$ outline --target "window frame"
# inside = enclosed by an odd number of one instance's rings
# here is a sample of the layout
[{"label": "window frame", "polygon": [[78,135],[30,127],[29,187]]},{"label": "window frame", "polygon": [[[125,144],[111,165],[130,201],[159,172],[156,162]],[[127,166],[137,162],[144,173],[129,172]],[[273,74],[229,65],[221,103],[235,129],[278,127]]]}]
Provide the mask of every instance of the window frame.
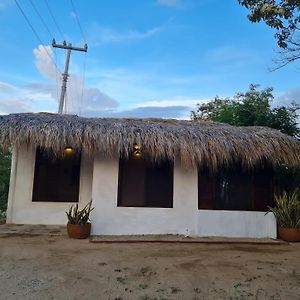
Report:
[{"label": "window frame", "polygon": [[[82,156],[80,151],[75,151],[72,157],[55,158],[55,156],[48,150],[42,147],[37,147],[35,151],[34,173],[33,176],[32,194],[31,201],[33,203],[78,203],[80,198],[80,190],[81,174],[81,170]],[[43,155],[47,155],[50,161],[52,157],[54,161],[62,161],[65,159],[70,159],[75,158],[77,163],[74,163],[73,167],[77,168],[75,175],[76,177],[75,182],[76,190],[74,199],[71,199],[63,201],[58,201],[53,199],[49,200],[45,200],[40,198],[39,191],[34,187],[39,183],[37,177],[39,175],[41,162],[40,160]],[[50,162],[46,160],[46,164]],[[74,176],[73,174],[69,176]]]},{"label": "window frame", "polygon": [[[208,169],[199,169],[197,181],[198,185],[198,210],[235,211],[241,211],[264,212],[268,211],[268,206],[272,206],[274,201],[273,197],[274,183],[274,173],[271,167],[259,168],[252,171],[244,172],[240,166],[233,168],[227,168],[213,174],[208,171]],[[229,173],[232,172],[240,172],[248,174],[249,178],[248,178],[250,186],[250,200],[249,204],[251,209],[241,208],[218,207],[218,194],[219,182],[221,175],[224,171]],[[210,195],[201,194],[201,177],[208,181],[213,188]],[[256,183],[261,181],[257,178],[262,175],[263,177],[268,176],[263,186]],[[259,200],[262,196],[263,192],[268,194],[268,199],[262,204]]]},{"label": "window frame", "polygon": [[[152,168],[156,169],[155,168],[156,163],[151,162],[141,157],[139,158],[134,158],[133,156],[127,157],[129,158],[121,157],[119,158],[118,177],[117,201],[117,208],[151,208],[168,209],[172,209],[174,206],[174,161],[167,160],[159,162],[158,165],[163,163],[167,163],[169,170],[169,178],[165,180],[168,181],[167,188],[168,186],[168,193],[170,198],[166,201],[167,205],[164,206],[160,205],[132,205],[123,203],[122,196],[122,182],[124,174],[123,168],[126,161],[134,160],[136,159],[144,162],[144,173],[146,173],[147,167],[150,164]],[[144,186],[144,195],[147,193]],[[146,178],[146,174],[142,175]]]}]

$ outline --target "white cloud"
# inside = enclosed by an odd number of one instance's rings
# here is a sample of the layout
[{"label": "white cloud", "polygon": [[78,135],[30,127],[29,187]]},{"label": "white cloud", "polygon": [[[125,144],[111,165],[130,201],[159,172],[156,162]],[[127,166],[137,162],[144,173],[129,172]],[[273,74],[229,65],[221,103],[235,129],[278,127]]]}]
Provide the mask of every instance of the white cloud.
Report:
[{"label": "white cloud", "polygon": [[12,92],[10,91],[14,90],[14,86],[11,85],[7,83],[3,82],[0,81],[0,91],[3,92]]},{"label": "white cloud", "polygon": [[67,96],[66,103],[67,111],[70,112],[78,113],[82,115],[86,115],[86,112],[93,111],[97,114],[109,110],[118,108],[118,102],[103,92],[99,89],[95,87],[84,87],[83,78],[77,75],[72,74],[69,78],[67,90]]},{"label": "white cloud", "polygon": [[[166,82],[162,83],[160,78],[148,71],[146,72],[138,70],[126,69],[102,69],[101,73],[97,67],[94,72],[87,73],[88,82],[93,82],[92,87],[84,87],[84,82],[82,77],[76,74],[71,74],[68,81],[66,104],[68,113],[75,113],[83,116],[108,117],[152,117],[175,118],[189,118],[190,112],[200,100],[180,96],[173,88],[170,95],[170,83],[178,87],[178,80],[186,82],[185,78],[182,79],[166,77]],[[23,112],[37,112],[42,111],[57,112],[58,106],[58,97],[60,93],[60,77],[57,86],[56,81],[57,72],[51,58],[53,55],[52,49],[48,46],[45,48],[41,45],[33,51],[35,58],[35,64],[38,70],[47,80],[43,82],[33,82],[22,87],[13,86],[6,82],[0,82],[0,113]],[[72,64],[70,70],[76,70],[77,66]],[[168,89],[162,89],[158,87],[168,85]],[[115,99],[121,100],[122,105],[121,107]],[[168,99],[161,101],[155,101],[152,99]],[[178,94],[176,98],[172,96],[173,92]]]},{"label": "white cloud", "polygon": [[86,112],[86,116],[95,117],[95,116],[100,117],[126,118],[168,118],[185,119],[189,119],[191,110],[190,107],[180,106],[170,106],[166,107],[138,107],[121,111],[109,110],[105,112],[101,112],[100,114],[96,114],[94,111],[90,111]]},{"label": "white cloud", "polygon": [[[60,77],[56,72],[56,68],[51,58],[53,54],[50,46],[44,47],[40,45],[38,48],[34,49],[33,53],[35,57],[35,64],[38,70],[44,77],[48,79],[47,83],[35,82],[22,87],[13,86],[5,82],[0,82],[0,109],[1,113],[22,112],[29,112],[48,111],[57,112],[58,106],[58,100],[60,93]],[[87,112],[92,111],[96,114],[109,110],[116,109],[118,105],[117,101],[105,94],[99,89],[95,87],[84,87],[84,82],[82,77],[75,74],[71,74],[68,81],[67,90],[66,107],[68,113],[75,113],[83,115]]]},{"label": "white cloud", "polygon": [[[104,111],[108,109],[116,108],[118,106],[118,102],[96,88],[84,87],[84,82],[82,77],[71,73],[68,79],[67,89],[66,106],[67,112],[72,113],[80,113],[84,114],[84,110],[93,110],[96,112]],[[52,80],[53,82],[57,80],[56,68],[51,57],[53,57],[53,53],[50,46],[44,47],[40,45],[37,49],[34,49],[35,63],[40,73],[47,78]],[[57,99],[57,94],[60,94],[60,77],[59,80],[59,92],[54,84],[38,84],[30,86],[36,91],[37,90],[50,93],[53,99]]]},{"label": "white cloud", "polygon": [[155,101],[151,101],[143,103],[142,104],[137,106],[138,107],[162,107],[160,108],[167,107],[177,106],[176,107],[182,106],[194,108],[195,107],[197,103],[208,101],[209,100],[193,99],[180,99],[178,100],[169,100]]},{"label": "white cloud", "polygon": [[275,95],[274,98],[273,105],[275,106],[279,106],[283,105],[286,106],[291,104],[291,102],[296,102],[294,103],[300,104],[300,88],[294,88],[283,93]]},{"label": "white cloud", "polygon": [[96,26],[91,30],[92,34],[89,39],[94,46],[98,46],[106,44],[112,44],[123,43],[141,40],[149,38],[153,36],[161,31],[163,27],[155,27],[145,31],[129,30],[119,31],[115,29],[107,27]]},{"label": "white cloud", "polygon": [[58,71],[55,65],[54,65],[52,48],[49,46],[46,46],[40,45],[32,51],[35,57],[35,64],[39,72],[45,77],[49,79],[55,79],[57,75],[57,71]]},{"label": "white cloud", "polygon": [[51,95],[51,94],[46,91],[40,91],[25,87],[20,88],[6,83],[1,83],[10,87],[10,89],[4,92],[0,88],[0,109],[2,114],[17,112],[31,112],[46,111],[50,111],[55,107],[54,103],[56,104]]},{"label": "white cloud", "polygon": [[231,64],[236,62],[243,61],[247,62],[251,59],[252,61],[258,57],[255,55],[247,49],[244,49],[236,46],[230,45],[225,45],[214,49],[211,49],[206,55],[206,59],[212,63],[218,64],[225,63],[229,63]]}]

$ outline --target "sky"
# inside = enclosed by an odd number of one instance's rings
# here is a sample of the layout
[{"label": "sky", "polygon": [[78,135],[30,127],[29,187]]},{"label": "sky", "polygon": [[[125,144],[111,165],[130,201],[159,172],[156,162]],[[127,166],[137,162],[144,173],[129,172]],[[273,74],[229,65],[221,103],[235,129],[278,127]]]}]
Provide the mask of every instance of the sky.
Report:
[{"label": "sky", "polygon": [[[278,49],[274,36],[275,32],[264,24],[251,24],[247,18],[247,10],[238,4],[236,0],[88,0],[0,0],[0,114],[20,112],[57,112],[61,86],[61,74],[64,69],[66,50],[51,47],[53,37],[58,44],[64,41],[78,47],[88,44],[88,53],[72,51],[66,101],[66,112],[89,117],[154,117],[188,119],[196,104],[209,101],[215,97],[232,97],[235,93],[246,91],[251,83],[260,84],[262,88],[274,87],[274,105],[286,105],[293,101],[300,103],[299,67],[297,62],[273,72],[269,71],[274,67]],[[26,21],[16,3],[22,8],[32,27]]]}]

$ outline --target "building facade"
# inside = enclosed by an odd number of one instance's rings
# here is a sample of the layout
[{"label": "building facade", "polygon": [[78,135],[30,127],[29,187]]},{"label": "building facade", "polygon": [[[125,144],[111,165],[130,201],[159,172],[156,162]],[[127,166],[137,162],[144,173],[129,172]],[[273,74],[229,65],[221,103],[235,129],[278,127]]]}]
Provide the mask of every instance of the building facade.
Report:
[{"label": "building facade", "polygon": [[[133,170],[133,177],[124,182],[126,189],[131,183],[132,187],[128,192],[130,197],[126,196],[120,204],[121,190],[121,165],[120,160],[112,158],[108,159],[99,154],[94,156],[81,155],[77,198],[71,201],[64,201],[63,196],[69,197],[64,191],[60,192],[59,185],[63,183],[56,165],[54,168],[57,173],[50,184],[49,175],[52,169],[46,164],[48,176],[44,178],[44,184],[37,177],[37,159],[39,151],[34,147],[24,146],[13,150],[13,159],[7,216],[7,223],[26,224],[66,224],[67,220],[65,213],[78,198],[79,205],[83,207],[91,198],[95,208],[91,215],[92,227],[92,234],[97,235],[165,234],[180,234],[188,236],[256,237],[276,237],[276,222],[272,214],[265,215],[265,211],[243,211],[241,206],[236,210],[227,210],[210,208],[201,209],[201,199],[199,199],[199,184],[204,185],[204,195],[208,195],[208,181],[202,182],[197,169],[189,169],[182,167],[179,160],[175,160],[169,174],[160,169],[154,175],[153,189],[157,189],[159,193],[154,193],[154,197],[162,193],[167,197],[160,200],[152,199],[145,201],[144,197],[138,194],[140,188],[142,194],[145,190],[140,179],[144,172],[140,169]],[[158,174],[162,171],[164,176],[171,176],[171,191],[159,191],[161,180]],[[35,198],[36,185],[42,186],[48,183],[50,191],[46,191],[46,199]],[[64,189],[74,189],[74,187],[63,185]],[[51,199],[51,190],[56,190]],[[148,189],[147,196],[152,191]],[[157,168],[156,163],[153,168]]]}]

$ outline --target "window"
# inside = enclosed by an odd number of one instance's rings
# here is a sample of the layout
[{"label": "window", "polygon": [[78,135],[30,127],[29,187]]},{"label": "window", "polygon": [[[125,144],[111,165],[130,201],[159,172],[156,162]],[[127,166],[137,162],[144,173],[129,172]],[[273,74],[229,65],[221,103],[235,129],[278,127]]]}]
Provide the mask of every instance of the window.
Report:
[{"label": "window", "polygon": [[273,201],[272,192],[272,179],[273,177],[272,170],[268,168],[258,170],[251,172],[245,172],[240,169],[242,168],[234,168],[230,169],[224,169],[216,174],[211,174],[207,171],[203,170],[198,173],[198,209],[231,210],[260,211],[267,211],[269,206],[271,206]]},{"label": "window", "polygon": [[128,159],[120,158],[119,165],[118,201],[118,206],[129,207],[150,207],[173,208],[173,163],[166,161],[161,162],[157,164],[152,163],[145,160],[141,157],[131,157]]},{"label": "window", "polygon": [[80,162],[81,158],[80,155],[70,154],[63,158],[56,158],[47,152],[42,148],[38,148],[36,152],[35,170],[32,201],[37,202],[37,201],[46,202],[77,202],[79,197],[80,166]]}]

